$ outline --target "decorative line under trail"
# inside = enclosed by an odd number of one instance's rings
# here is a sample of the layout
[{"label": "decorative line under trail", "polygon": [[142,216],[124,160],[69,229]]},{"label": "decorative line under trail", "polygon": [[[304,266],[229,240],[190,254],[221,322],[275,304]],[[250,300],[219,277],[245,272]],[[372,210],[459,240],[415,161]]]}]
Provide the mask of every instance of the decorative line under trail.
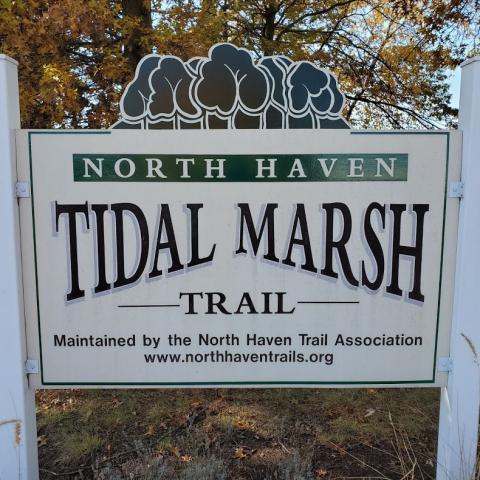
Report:
[{"label": "decorative line under trail", "polygon": [[316,129],[346,129],[351,128],[341,114],[345,101],[345,96],[339,89],[337,79],[334,74],[307,61],[295,62],[285,56],[267,56],[255,61],[251,52],[227,43],[219,43],[211,48],[207,57],[195,57],[185,62],[175,56],[147,55],[138,64],[134,80],[127,86],[120,101],[121,119],[111,127],[117,129],[293,129],[297,128]]}]

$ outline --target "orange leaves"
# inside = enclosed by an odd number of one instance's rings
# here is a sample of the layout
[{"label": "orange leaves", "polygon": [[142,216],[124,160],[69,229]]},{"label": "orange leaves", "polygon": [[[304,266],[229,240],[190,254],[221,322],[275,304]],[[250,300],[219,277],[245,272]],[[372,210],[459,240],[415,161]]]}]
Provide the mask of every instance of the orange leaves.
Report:
[{"label": "orange leaves", "polygon": [[[226,39],[259,53],[287,54],[296,60],[310,60],[339,74],[342,88],[352,98],[347,113],[355,124],[372,128],[416,126],[431,126],[430,120],[444,122],[452,118],[449,108],[447,69],[454,67],[473,45],[479,18],[475,3],[470,0],[431,1],[391,0],[374,0],[368,10],[361,1],[337,3],[302,0],[283,2],[151,2],[147,0],[112,1],[108,0],[28,0],[16,1],[0,0],[0,51],[20,61],[22,125],[29,128],[47,128],[58,126],[100,128],[110,126],[118,117],[118,102],[122,89],[132,77],[136,63],[146,53],[172,54],[185,58],[206,54],[212,44]],[[55,86],[53,77],[48,82],[42,65],[53,65],[61,70],[61,86]],[[133,7],[130,12],[123,9],[127,3]],[[54,103],[59,94],[61,89],[60,103]],[[150,6],[156,11],[150,15]]]},{"label": "orange leaves", "polygon": [[244,448],[245,447],[240,447],[236,448],[232,457],[233,459],[240,460],[245,459],[247,456],[247,454]]},{"label": "orange leaves", "polygon": [[37,444],[38,448],[48,445],[48,436],[46,435],[41,435],[37,437]]},{"label": "orange leaves", "polygon": [[174,446],[173,446],[168,449],[170,453],[171,454],[176,457],[179,458],[180,456],[180,451],[178,447]]},{"label": "orange leaves", "polygon": [[156,430],[154,425],[149,425],[147,429],[147,430],[144,435],[149,437],[154,435]]},{"label": "orange leaves", "polygon": [[250,422],[246,420],[240,419],[239,419],[234,422],[235,429],[236,428],[240,430],[250,430],[252,426]]},{"label": "orange leaves", "polygon": [[[87,117],[99,122],[95,126],[109,126],[117,116],[114,106],[120,94],[114,88],[114,84],[123,84],[132,71],[125,71],[125,60],[121,54],[120,44],[116,44],[116,37],[122,34],[119,22],[120,1],[116,6],[107,0],[86,1],[70,0],[54,0],[47,2],[28,0],[14,2],[0,1],[0,50],[18,60],[20,64],[19,74],[20,80],[22,126],[28,128],[49,128],[61,126],[82,126],[77,122],[87,122]],[[94,97],[101,98],[93,105]],[[95,114],[87,113],[95,108]]]}]

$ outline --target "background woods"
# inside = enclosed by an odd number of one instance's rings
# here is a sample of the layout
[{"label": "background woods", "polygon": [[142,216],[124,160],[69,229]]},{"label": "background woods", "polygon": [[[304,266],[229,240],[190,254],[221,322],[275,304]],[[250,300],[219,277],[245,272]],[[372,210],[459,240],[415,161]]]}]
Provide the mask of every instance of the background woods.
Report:
[{"label": "background woods", "polygon": [[296,60],[309,60],[336,73],[347,100],[344,115],[353,125],[375,127],[435,127],[455,122],[456,111],[450,107],[448,76],[453,68],[478,48],[479,24],[479,0],[294,0],[216,1],[181,0],[175,1],[115,0],[0,0],[0,50],[20,61],[22,127],[27,128],[74,127],[102,128],[111,126],[119,117],[118,103],[124,86],[132,79],[137,62],[147,53],[172,54],[185,59],[197,55],[206,55],[210,46],[216,42],[227,41],[252,50],[256,55],[285,54]]}]

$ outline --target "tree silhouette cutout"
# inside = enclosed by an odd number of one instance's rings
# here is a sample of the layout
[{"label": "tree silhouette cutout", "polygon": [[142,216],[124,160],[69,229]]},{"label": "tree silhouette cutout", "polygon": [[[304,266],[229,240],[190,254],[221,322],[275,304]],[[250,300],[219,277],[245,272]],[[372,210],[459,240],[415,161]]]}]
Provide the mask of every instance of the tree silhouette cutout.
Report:
[{"label": "tree silhouette cutout", "polygon": [[196,57],[185,62],[174,56],[147,55],[137,66],[135,79],[127,86],[120,102],[121,119],[111,128],[163,129],[186,129],[190,128],[213,129],[227,128],[231,129],[350,128],[341,114],[346,99],[338,87],[337,79],[332,73],[309,62],[295,62],[284,56],[261,57],[256,63],[249,51],[227,43],[213,45],[207,58]]}]

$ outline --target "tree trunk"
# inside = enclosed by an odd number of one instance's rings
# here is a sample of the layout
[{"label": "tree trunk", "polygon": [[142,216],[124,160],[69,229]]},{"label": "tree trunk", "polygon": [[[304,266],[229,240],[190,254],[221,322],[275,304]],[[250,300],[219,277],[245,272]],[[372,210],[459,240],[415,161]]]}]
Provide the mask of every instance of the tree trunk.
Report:
[{"label": "tree trunk", "polygon": [[134,71],[140,59],[148,53],[142,43],[142,38],[145,33],[151,31],[152,27],[151,8],[151,2],[148,0],[122,0],[123,11],[126,18],[130,20],[134,20],[136,24],[131,33],[125,46],[125,52],[129,61],[133,71]]},{"label": "tree trunk", "polygon": [[228,42],[229,40],[229,29],[227,13],[230,6],[228,0],[225,0],[221,6],[220,8],[225,18],[223,30],[222,34],[222,38],[223,42]]},{"label": "tree trunk", "polygon": [[275,23],[275,17],[278,12],[278,8],[275,4],[271,3],[266,8],[263,14],[264,18],[264,25],[262,31],[262,47],[264,55],[268,56],[274,54],[274,45]]}]

